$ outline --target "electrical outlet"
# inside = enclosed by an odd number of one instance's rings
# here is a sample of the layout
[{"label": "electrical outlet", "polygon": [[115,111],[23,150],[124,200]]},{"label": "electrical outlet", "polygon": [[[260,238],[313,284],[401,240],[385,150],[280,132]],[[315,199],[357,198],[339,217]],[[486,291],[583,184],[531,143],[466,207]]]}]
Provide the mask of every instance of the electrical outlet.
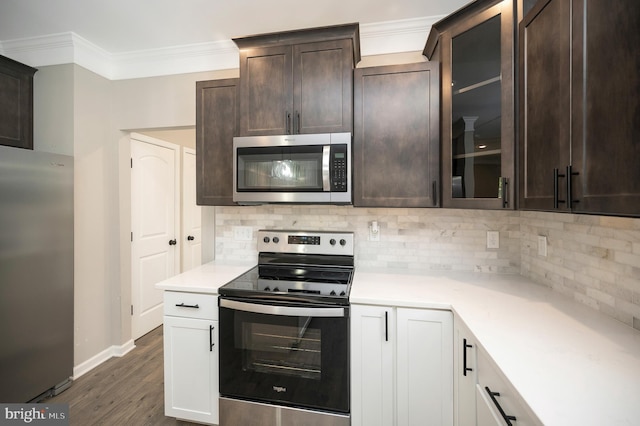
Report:
[{"label": "electrical outlet", "polygon": [[380,228],[377,221],[372,221],[369,227],[369,241],[379,241],[380,239]]},{"label": "electrical outlet", "polygon": [[252,227],[246,226],[234,226],[233,229],[233,237],[235,241],[251,241],[253,237],[253,231]]},{"label": "electrical outlet", "polygon": [[547,237],[545,236],[538,236],[538,255],[541,256],[546,257],[547,255]]},{"label": "electrical outlet", "polygon": [[499,231],[487,231],[487,248],[492,249],[498,249],[499,247]]}]

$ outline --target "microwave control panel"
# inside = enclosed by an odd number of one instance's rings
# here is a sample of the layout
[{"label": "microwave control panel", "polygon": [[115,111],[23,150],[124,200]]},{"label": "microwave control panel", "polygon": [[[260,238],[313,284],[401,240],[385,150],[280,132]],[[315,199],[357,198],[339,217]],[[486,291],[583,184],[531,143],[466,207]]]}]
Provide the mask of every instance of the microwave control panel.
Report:
[{"label": "microwave control panel", "polygon": [[347,174],[349,171],[347,165],[347,145],[339,144],[337,145],[332,145],[330,154],[331,156],[330,164],[331,186],[331,192],[347,192]]}]

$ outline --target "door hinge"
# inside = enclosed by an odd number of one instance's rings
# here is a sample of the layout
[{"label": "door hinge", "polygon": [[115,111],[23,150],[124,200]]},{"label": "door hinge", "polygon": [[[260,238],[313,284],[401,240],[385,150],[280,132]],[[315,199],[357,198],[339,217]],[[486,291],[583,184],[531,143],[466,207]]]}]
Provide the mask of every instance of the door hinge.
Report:
[{"label": "door hinge", "polygon": [[130,308],[131,312],[131,316],[133,316],[133,305],[130,306],[131,310]]}]

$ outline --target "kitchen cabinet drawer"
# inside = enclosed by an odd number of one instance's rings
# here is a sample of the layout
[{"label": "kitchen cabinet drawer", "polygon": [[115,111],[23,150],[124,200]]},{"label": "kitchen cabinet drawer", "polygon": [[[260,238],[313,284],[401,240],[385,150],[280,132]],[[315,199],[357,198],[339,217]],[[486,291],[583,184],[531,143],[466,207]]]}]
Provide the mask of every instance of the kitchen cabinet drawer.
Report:
[{"label": "kitchen cabinet drawer", "polygon": [[164,296],[164,315],[169,316],[174,316],[201,319],[218,320],[217,295],[183,292],[177,292],[165,291]]},{"label": "kitchen cabinet drawer", "polygon": [[521,426],[542,425],[535,415],[508,380],[504,376],[495,364],[481,348],[477,348],[476,352],[477,358],[477,371],[478,383],[476,387],[476,404],[477,426],[502,425],[508,424],[505,416],[515,417],[509,420],[513,425]]}]

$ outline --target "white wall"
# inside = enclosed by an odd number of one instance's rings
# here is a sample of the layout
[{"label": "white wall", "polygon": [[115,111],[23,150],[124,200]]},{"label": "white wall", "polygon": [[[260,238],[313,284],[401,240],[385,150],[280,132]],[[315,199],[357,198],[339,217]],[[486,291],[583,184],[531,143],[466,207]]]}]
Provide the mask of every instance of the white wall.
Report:
[{"label": "white wall", "polygon": [[72,156],[74,149],[74,79],[74,68],[72,64],[57,66],[41,67],[34,76],[34,150],[49,152]]},{"label": "white wall", "polygon": [[75,303],[76,365],[118,342],[119,318],[114,318],[113,311],[118,308],[120,295],[117,289],[120,266],[118,234],[118,175],[116,165],[118,151],[114,139],[115,132],[111,124],[111,82],[77,65],[74,68],[74,146],[75,168],[74,190],[75,218]]}]

